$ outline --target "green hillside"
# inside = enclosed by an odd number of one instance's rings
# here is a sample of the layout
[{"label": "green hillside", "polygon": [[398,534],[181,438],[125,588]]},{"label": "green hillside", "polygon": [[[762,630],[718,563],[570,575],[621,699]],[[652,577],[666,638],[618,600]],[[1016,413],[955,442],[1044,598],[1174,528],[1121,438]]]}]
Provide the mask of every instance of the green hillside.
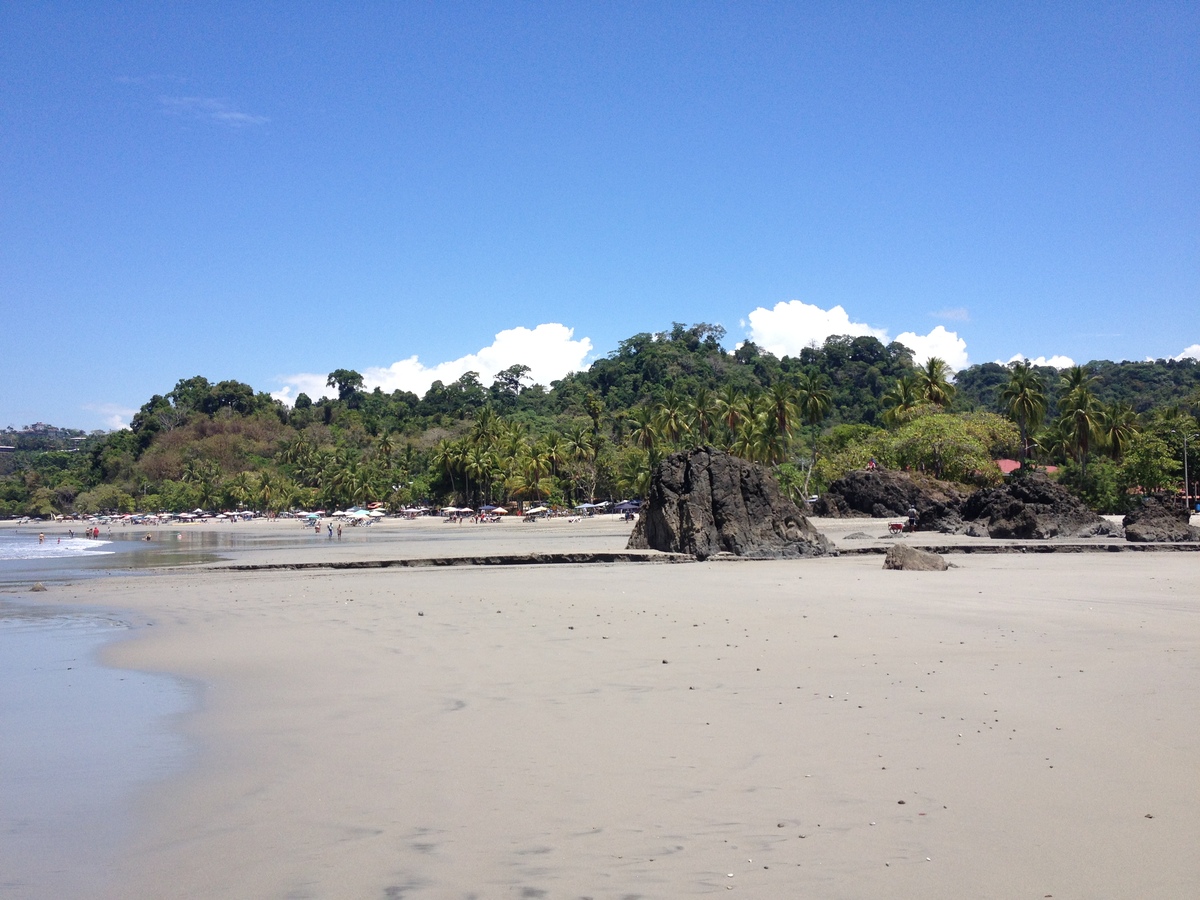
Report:
[{"label": "green hillside", "polygon": [[[970,367],[953,378],[940,360],[915,368],[908,348],[869,337],[837,337],[781,360],[750,343],[727,349],[720,326],[675,324],[667,332],[634,334],[605,358],[547,388],[530,385],[526,366],[514,366],[500,373],[468,373],[449,385],[436,381],[422,398],[407,392],[364,391],[362,375],[342,368],[329,374],[327,398],[298,397],[292,409],[241,382],[189,378],[145,402],[126,430],[88,435],[45,426],[6,432],[0,457],[0,516],[234,508],[273,511],[383,502],[388,505],[533,501],[565,505],[644,494],[652,464],[675,448],[711,444],[773,467],[785,488],[798,498],[817,491],[846,471],[874,459],[879,465],[917,470],[970,485],[995,482],[1001,476],[991,460],[1004,456],[1063,466],[1062,480],[1100,509],[1120,510],[1132,491],[1170,488],[1179,484],[1184,435],[1199,431],[1200,368],[1195,361],[1099,362],[1069,370],[988,364]],[[1191,445],[1190,471],[1200,460]]]}]

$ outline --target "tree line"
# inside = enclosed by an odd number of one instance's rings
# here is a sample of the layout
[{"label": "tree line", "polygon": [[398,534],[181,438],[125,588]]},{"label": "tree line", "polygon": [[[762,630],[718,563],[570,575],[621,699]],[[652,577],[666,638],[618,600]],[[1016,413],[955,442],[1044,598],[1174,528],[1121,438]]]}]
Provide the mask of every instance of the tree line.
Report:
[{"label": "tree line", "polygon": [[[89,437],[74,449],[25,450],[9,455],[0,482],[0,515],[242,508],[271,512],[382,503],[394,508],[413,503],[469,505],[530,501],[563,505],[644,495],[653,466],[668,452],[711,445],[774,468],[783,487],[798,500],[817,492],[849,470],[870,464],[906,469],[965,484],[990,484],[1001,478],[994,459],[1011,456],[1027,466],[1059,466],[1059,479],[1098,509],[1118,512],[1136,492],[1163,490],[1179,481],[1184,436],[1200,431],[1195,414],[1200,404],[1200,369],[1180,362],[1093,364],[1057,371],[1028,363],[986,364],[953,374],[940,358],[915,366],[909,348],[870,337],[839,337],[780,359],[749,342],[727,351],[720,326],[675,324],[667,331],[634,335],[604,359],[547,387],[529,384],[528,367],[516,365],[492,375],[489,385],[474,371],[446,385],[436,381],[422,397],[403,391],[366,390],[362,374],[345,368],[328,373],[328,395],[315,400],[301,394],[291,408],[241,382],[188,378],[143,405],[127,429]],[[1129,388],[1136,383],[1152,384],[1153,404]]]}]

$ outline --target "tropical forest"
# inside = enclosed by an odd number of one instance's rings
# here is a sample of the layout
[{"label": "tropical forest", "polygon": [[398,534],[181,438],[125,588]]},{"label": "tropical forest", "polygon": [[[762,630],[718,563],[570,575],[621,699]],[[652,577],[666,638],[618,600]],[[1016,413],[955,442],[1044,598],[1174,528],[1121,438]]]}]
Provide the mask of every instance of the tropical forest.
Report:
[{"label": "tropical forest", "polygon": [[937,357],[915,365],[911,349],[871,337],[833,337],[796,355],[779,358],[747,341],[727,350],[720,325],[675,323],[668,331],[633,335],[605,357],[549,386],[531,384],[528,366],[516,365],[497,373],[468,372],[450,384],[435,381],[424,395],[367,389],[362,374],[346,368],[329,372],[325,397],[298,396],[291,407],[242,382],[190,377],[146,401],[124,430],[90,433],[42,425],[0,431],[0,517],[238,509],[272,513],[380,504],[391,511],[412,506],[542,504],[554,507],[645,496],[653,468],[667,453],[711,445],[772,468],[782,488],[798,502],[817,494],[850,470],[870,465],[911,471],[967,486],[994,484],[1003,479],[999,459],[1045,470],[1101,513],[1123,512],[1140,494],[1180,491],[1186,457],[1193,482],[1200,467],[1200,364],[1191,359],[1126,362],[1099,361],[1060,370],[1024,362],[979,364],[954,373]]}]

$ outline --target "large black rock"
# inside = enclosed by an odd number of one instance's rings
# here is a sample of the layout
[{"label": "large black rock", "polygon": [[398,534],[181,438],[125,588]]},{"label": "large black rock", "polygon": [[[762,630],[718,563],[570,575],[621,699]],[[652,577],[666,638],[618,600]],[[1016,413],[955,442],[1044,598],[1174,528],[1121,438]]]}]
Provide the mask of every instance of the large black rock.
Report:
[{"label": "large black rock", "polygon": [[966,497],[950,485],[925,476],[917,479],[905,472],[879,469],[860,469],[849,473],[831,484],[829,488],[812,506],[816,516],[841,517],[866,516],[877,517],[906,517],[910,508],[916,508],[918,515],[918,530],[958,533],[964,530],[964,524],[958,512]]},{"label": "large black rock", "polygon": [[773,476],[763,467],[708,447],[674,453],[661,462],[652,474],[650,490],[628,544],[628,549],[650,549],[688,554],[702,560],[722,552],[750,558],[801,558],[834,554],[826,538],[810,525],[800,508],[782,494]]},{"label": "large black rock", "polygon": [[1187,510],[1170,508],[1154,497],[1147,497],[1123,519],[1126,540],[1133,542],[1183,542],[1200,540],[1200,529],[1189,525],[1190,515]]},{"label": "large black rock", "polygon": [[980,490],[966,500],[961,511],[963,519],[981,523],[991,538],[1042,539],[1057,537],[1085,537],[1110,533],[1115,530],[1112,525],[1087,507],[1081,500],[1042,474],[1032,473],[1013,477],[999,487]]}]

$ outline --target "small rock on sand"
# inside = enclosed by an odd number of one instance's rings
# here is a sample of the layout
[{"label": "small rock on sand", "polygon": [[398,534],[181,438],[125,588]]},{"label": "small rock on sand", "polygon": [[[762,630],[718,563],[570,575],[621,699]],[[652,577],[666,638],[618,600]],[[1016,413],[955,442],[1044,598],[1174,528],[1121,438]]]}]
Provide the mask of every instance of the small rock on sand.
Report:
[{"label": "small rock on sand", "polygon": [[944,571],[948,569],[948,565],[943,557],[935,553],[919,549],[906,544],[896,544],[888,549],[883,568],[885,569],[915,571]]}]

